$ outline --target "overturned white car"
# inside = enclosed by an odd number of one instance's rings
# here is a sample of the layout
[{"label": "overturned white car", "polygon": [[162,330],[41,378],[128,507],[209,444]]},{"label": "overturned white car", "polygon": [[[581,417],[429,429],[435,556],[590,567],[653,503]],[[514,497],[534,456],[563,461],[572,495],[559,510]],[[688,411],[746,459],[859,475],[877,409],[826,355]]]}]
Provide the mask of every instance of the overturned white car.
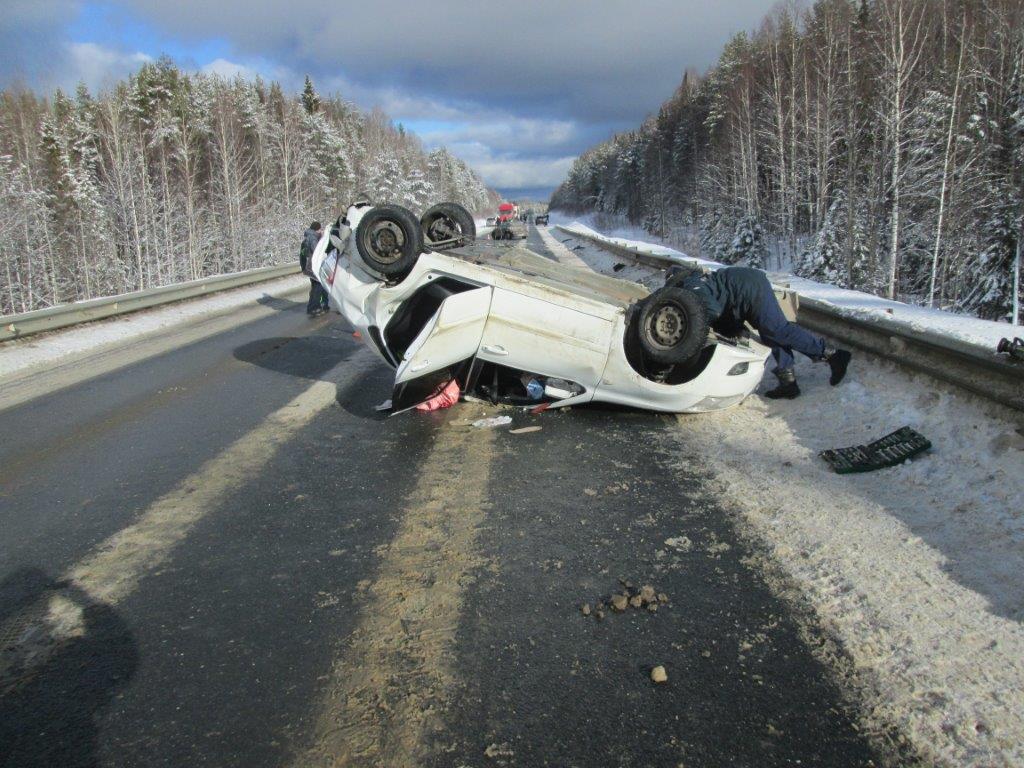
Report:
[{"label": "overturned white car", "polygon": [[561,406],[597,401],[668,412],[706,412],[734,405],[749,395],[760,382],[769,349],[753,340],[726,339],[709,332],[702,305],[690,291],[665,287],[652,293],[640,285],[554,262],[517,245],[475,241],[474,219],[460,205],[442,204],[429,209],[419,220],[406,208],[358,203],[336,222],[319,243],[313,255],[313,271],[329,293],[331,306],[345,316],[384,361],[396,369],[392,408],[396,413],[425,401],[454,379],[464,394],[496,402]]}]

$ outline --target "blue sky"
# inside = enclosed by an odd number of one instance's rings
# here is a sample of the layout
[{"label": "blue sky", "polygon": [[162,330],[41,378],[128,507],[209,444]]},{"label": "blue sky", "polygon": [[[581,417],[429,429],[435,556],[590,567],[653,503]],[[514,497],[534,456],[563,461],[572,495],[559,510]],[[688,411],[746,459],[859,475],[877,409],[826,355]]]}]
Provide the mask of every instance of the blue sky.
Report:
[{"label": "blue sky", "polygon": [[296,91],[308,72],[322,92],[336,92],[365,108],[380,107],[432,147],[444,144],[475,167],[490,185],[510,195],[546,195],[560,181],[579,152],[616,132],[635,127],[673,91],[686,68],[707,69],[731,33],[755,27],[775,0],[726,0],[712,5],[694,0],[604,0],[600,3],[523,0],[504,10],[468,0],[367,2],[295,0],[284,3],[261,0],[105,0],[5,0],[6,10],[0,16],[0,85],[21,83],[42,91],[83,81],[98,90],[161,55],[170,55],[182,68],[273,79]]}]

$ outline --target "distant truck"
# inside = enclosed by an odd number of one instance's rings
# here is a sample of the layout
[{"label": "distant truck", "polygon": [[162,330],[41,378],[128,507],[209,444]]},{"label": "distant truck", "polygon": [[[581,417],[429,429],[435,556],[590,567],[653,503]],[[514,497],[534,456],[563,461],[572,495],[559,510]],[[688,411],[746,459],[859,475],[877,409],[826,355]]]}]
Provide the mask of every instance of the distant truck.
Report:
[{"label": "distant truck", "polygon": [[497,222],[491,233],[492,239],[498,240],[525,239],[528,235],[527,227],[519,219],[519,210],[517,205],[513,203],[503,203],[499,205]]},{"label": "distant truck", "polygon": [[534,217],[534,223],[537,225],[548,225],[549,221],[549,213],[544,213],[542,214],[536,214]]}]

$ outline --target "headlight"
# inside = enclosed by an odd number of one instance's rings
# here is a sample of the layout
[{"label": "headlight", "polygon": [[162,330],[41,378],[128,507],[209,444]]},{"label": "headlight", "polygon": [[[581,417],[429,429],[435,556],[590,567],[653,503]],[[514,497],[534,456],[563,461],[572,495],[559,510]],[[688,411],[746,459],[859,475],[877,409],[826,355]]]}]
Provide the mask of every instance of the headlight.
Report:
[{"label": "headlight", "polygon": [[744,375],[748,372],[749,368],[749,362],[742,362],[735,365],[728,371],[727,376],[737,376]]}]

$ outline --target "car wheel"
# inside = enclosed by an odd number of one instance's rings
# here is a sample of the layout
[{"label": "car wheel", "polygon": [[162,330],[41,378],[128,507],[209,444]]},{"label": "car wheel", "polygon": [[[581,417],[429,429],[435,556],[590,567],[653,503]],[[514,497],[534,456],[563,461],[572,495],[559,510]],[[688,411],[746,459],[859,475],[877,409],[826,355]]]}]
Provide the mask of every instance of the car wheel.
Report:
[{"label": "car wheel", "polygon": [[376,206],[363,215],[356,229],[356,243],[359,254],[368,267],[380,274],[389,277],[404,275],[414,266],[423,249],[423,241],[420,225],[414,214],[406,208],[395,205]]},{"label": "car wheel", "polygon": [[493,240],[497,240],[501,239],[502,235],[498,229],[494,229],[491,233],[491,237]]},{"label": "car wheel", "polygon": [[[471,214],[462,206],[456,203],[440,203],[429,208],[420,218],[420,222],[426,244],[439,243],[446,243],[443,247],[453,247],[462,245],[475,239],[476,235],[475,223]],[[458,242],[451,243],[452,239]]]},{"label": "car wheel", "polygon": [[705,308],[699,297],[691,291],[676,287],[665,287],[654,292],[641,304],[637,319],[637,330],[642,350],[654,363],[677,364],[687,362],[702,349],[708,334],[708,323]]}]

